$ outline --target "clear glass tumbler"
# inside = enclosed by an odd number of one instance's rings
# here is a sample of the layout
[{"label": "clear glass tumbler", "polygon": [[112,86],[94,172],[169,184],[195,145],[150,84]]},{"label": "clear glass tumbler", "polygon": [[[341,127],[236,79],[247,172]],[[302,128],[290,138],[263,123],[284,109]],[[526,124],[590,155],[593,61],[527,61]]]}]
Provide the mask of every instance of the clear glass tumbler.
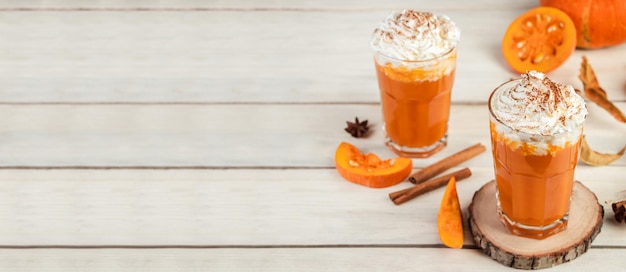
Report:
[{"label": "clear glass tumbler", "polygon": [[499,218],[508,230],[515,235],[539,239],[543,239],[560,232],[566,229],[573,186],[575,168],[578,161],[583,129],[583,124],[569,132],[550,135],[529,134],[511,128],[500,121],[494,114],[492,108],[492,99],[498,92],[512,87],[518,84],[518,79],[503,84],[493,91],[489,98],[490,130],[496,183],[497,210]]},{"label": "clear glass tumbler", "polygon": [[374,57],[381,99],[384,123],[385,143],[390,149],[400,156],[417,158],[422,157],[428,157],[445,147],[447,143],[448,122],[450,109],[451,95],[454,80],[456,64],[456,47],[439,56],[428,60],[412,61],[397,59],[376,52]]}]

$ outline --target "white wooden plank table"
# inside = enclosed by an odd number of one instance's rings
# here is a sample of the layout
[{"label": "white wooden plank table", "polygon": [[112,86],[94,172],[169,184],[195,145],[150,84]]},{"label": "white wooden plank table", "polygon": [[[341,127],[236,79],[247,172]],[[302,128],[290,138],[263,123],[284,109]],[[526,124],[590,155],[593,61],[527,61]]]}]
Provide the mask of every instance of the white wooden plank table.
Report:
[{"label": "white wooden plank table", "polygon": [[[0,271],[267,271],[499,271],[506,268],[477,250],[467,229],[464,249],[454,250],[442,246],[435,223],[442,190],[436,190],[397,207],[387,197],[387,193],[409,186],[406,182],[383,190],[361,187],[343,180],[334,169],[334,150],[342,140],[385,157],[394,156],[382,145],[381,117],[377,86],[368,42],[373,28],[391,9],[414,8],[448,14],[462,29],[453,99],[448,147],[431,158],[413,160],[416,170],[475,143],[489,144],[486,98],[498,84],[516,76],[502,60],[499,41],[511,19],[537,4],[533,1],[395,1],[233,1],[54,1],[0,1],[0,244]],[[618,270],[626,266],[626,225],[618,225],[607,202],[625,189],[626,158],[605,167],[578,166],[576,176],[597,195],[606,212],[604,227],[588,252],[572,262],[554,267],[554,271]],[[626,112],[626,45],[598,50],[579,50],[550,77],[581,87],[577,76],[582,55],[586,55],[611,99]],[[626,126],[618,123],[596,105],[591,104],[585,133],[591,146],[603,152],[613,152],[626,145]],[[473,176],[457,185],[465,214],[473,193],[494,176],[488,151],[463,165],[472,168]],[[357,117],[371,121],[373,133],[366,139],[354,139],[344,132],[345,122]]]}]

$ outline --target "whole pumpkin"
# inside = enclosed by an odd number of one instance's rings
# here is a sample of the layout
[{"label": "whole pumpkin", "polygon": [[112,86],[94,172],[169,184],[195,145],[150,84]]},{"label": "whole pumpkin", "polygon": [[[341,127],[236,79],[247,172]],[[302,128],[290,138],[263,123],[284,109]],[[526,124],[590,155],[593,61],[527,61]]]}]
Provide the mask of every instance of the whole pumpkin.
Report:
[{"label": "whole pumpkin", "polygon": [[593,49],[616,45],[626,42],[626,1],[622,0],[540,0],[540,5],[558,8],[568,14],[574,23],[577,30],[577,48]]}]

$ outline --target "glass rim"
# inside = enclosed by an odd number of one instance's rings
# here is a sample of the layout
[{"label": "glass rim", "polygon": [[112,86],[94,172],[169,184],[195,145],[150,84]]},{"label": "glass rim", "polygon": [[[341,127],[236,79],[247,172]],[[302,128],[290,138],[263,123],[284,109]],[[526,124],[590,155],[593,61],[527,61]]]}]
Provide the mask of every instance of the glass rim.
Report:
[{"label": "glass rim", "polygon": [[546,134],[538,133],[531,133],[514,128],[504,122],[494,114],[492,107],[492,100],[495,93],[499,91],[502,87],[516,82],[522,80],[522,78],[515,78],[517,79],[512,79],[505,82],[501,84],[494,89],[489,96],[488,102],[487,103],[490,116],[499,124],[516,133],[528,136],[552,137],[556,137],[570,133],[575,132],[583,128],[584,122],[582,123],[573,130],[569,131],[570,130],[557,133]]},{"label": "glass rim", "polygon": [[406,60],[393,57],[383,53],[379,50],[373,50],[375,54],[377,54],[394,61],[408,63],[419,63],[428,62],[444,58],[452,53],[456,50],[457,46],[456,45],[453,47],[441,54],[431,58],[420,60]]}]

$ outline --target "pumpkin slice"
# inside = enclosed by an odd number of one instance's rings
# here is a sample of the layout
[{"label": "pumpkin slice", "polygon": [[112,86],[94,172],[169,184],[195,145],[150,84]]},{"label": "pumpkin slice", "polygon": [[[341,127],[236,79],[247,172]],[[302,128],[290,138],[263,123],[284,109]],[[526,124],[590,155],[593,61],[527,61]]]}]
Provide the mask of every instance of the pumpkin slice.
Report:
[{"label": "pumpkin slice", "polygon": [[462,215],[456,187],[456,180],[454,176],[450,178],[448,183],[441,202],[438,217],[438,230],[441,241],[447,246],[451,248],[462,248],[464,241],[464,236]]},{"label": "pumpkin slice", "polygon": [[335,164],[337,170],[343,178],[354,183],[365,186],[375,188],[379,188],[388,187],[396,184],[407,178],[412,169],[412,160],[407,158],[398,157],[393,159],[381,160],[377,155],[372,153],[364,154],[360,153],[356,147],[343,141],[338,147],[335,154]]},{"label": "pumpkin slice", "polygon": [[538,7],[528,11],[515,19],[509,26],[505,33],[502,43],[502,51],[505,58],[509,65],[516,71],[520,73],[524,73],[529,70],[535,70],[540,72],[547,73],[555,69],[564,63],[574,51],[576,46],[576,29],[574,24],[567,14],[555,8],[549,7]]}]

